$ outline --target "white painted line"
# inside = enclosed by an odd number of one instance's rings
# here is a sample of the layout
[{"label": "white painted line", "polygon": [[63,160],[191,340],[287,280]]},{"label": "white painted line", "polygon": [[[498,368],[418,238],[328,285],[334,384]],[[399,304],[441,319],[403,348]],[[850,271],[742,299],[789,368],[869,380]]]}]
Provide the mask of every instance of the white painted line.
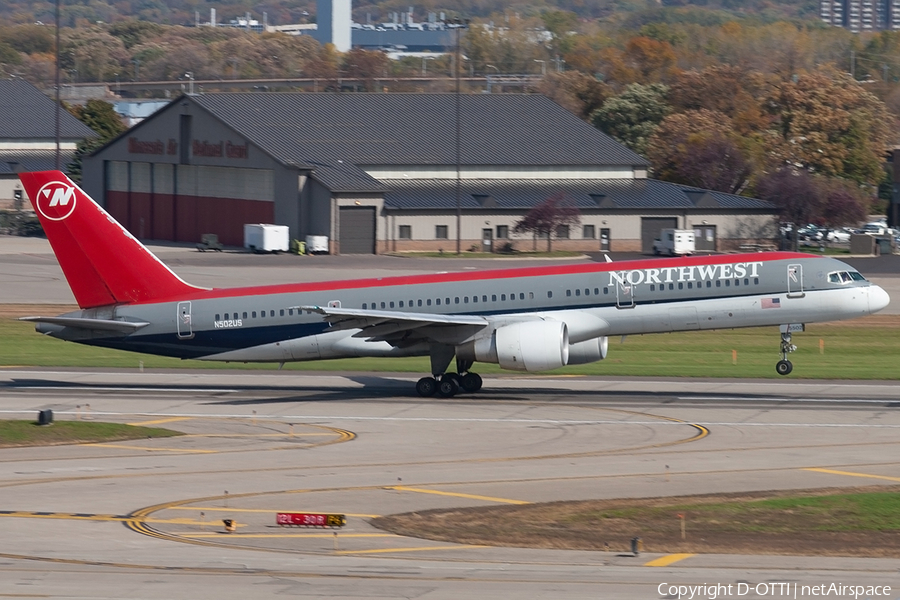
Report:
[{"label": "white painted line", "polygon": [[104,386],[83,386],[76,383],[63,385],[51,386],[14,385],[8,386],[4,389],[55,391],[75,392],[82,391],[108,391],[131,392],[185,392],[234,393],[238,391],[234,389],[189,388],[132,387]]},{"label": "white painted line", "polygon": [[679,400],[712,400],[716,401],[757,402],[810,402],[833,403],[869,403],[880,404],[896,402],[900,402],[900,398],[867,399],[853,398],[789,398],[767,397],[744,397],[722,396],[709,396],[697,395],[695,396],[679,396],[674,399]]}]

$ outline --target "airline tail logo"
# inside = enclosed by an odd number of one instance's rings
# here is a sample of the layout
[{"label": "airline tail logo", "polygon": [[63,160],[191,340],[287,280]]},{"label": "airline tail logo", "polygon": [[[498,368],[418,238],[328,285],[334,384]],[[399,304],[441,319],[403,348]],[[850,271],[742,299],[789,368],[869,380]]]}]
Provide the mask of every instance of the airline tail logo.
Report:
[{"label": "airline tail logo", "polygon": [[60,221],[71,215],[75,208],[76,202],[76,196],[74,187],[65,183],[57,181],[47,183],[38,190],[36,205],[37,209],[45,218],[55,221]]}]

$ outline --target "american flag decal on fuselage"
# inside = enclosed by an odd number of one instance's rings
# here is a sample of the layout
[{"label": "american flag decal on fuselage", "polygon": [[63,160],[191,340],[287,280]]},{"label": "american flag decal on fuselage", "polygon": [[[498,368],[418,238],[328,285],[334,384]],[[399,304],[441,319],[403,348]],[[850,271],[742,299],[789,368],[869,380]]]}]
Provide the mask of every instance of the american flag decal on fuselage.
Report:
[{"label": "american flag decal on fuselage", "polygon": [[761,301],[761,306],[763,309],[776,308],[780,308],[781,306],[780,302],[780,298],[763,298]]}]

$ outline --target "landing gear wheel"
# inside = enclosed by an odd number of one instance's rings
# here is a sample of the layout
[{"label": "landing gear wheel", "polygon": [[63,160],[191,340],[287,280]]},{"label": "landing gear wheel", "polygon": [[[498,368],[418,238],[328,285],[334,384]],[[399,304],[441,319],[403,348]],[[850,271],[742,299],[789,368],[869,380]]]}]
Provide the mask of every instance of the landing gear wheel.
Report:
[{"label": "landing gear wheel", "polygon": [[436,380],[432,377],[423,377],[416,383],[416,390],[419,395],[423,397],[431,397],[436,393],[438,385]]},{"label": "landing gear wheel", "polygon": [[787,360],[780,360],[776,365],[776,370],[779,375],[785,376],[791,373],[793,366],[791,362]]},{"label": "landing gear wheel", "polygon": [[464,392],[473,393],[479,391],[482,387],[483,382],[481,376],[476,373],[469,372],[461,378],[460,386]]},{"label": "landing gear wheel", "polygon": [[437,386],[437,394],[442,397],[448,398],[454,396],[459,390],[459,386],[454,377],[449,377],[445,375],[441,379]]}]

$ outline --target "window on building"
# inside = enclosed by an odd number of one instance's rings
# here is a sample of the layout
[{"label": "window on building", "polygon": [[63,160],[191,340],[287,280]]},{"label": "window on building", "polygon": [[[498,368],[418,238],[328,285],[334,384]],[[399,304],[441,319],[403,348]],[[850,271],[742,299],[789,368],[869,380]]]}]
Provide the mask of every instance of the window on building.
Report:
[{"label": "window on building", "polygon": [[509,227],[506,225],[498,225],[496,228],[496,239],[509,239]]},{"label": "window on building", "polygon": [[411,230],[411,225],[399,225],[398,232],[398,239],[412,239]]},{"label": "window on building", "polygon": [[448,239],[448,225],[435,225],[435,239]]},{"label": "window on building", "polygon": [[558,225],[555,232],[557,239],[569,239],[570,235],[569,226],[567,225]]},{"label": "window on building", "polygon": [[595,225],[583,225],[583,239],[593,239],[596,237],[595,232]]}]

